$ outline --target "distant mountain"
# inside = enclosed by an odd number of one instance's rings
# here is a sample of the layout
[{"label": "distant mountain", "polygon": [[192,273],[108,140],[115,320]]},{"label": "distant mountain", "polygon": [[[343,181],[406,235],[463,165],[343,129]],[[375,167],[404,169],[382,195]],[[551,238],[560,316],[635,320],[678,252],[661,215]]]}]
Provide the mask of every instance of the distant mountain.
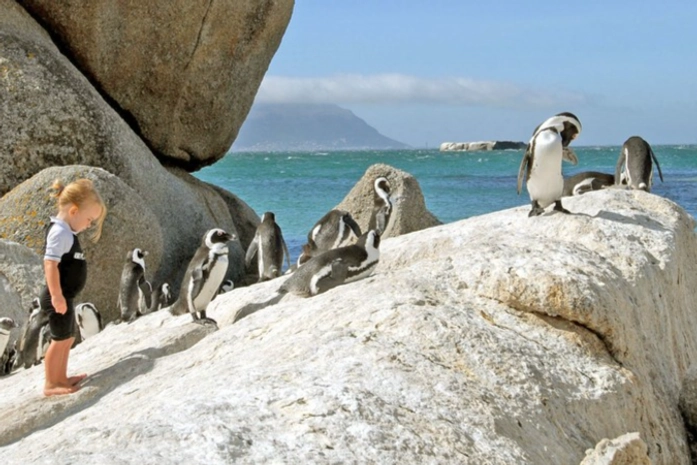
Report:
[{"label": "distant mountain", "polygon": [[349,110],[330,104],[254,104],[232,147],[233,151],[301,151],[324,150],[380,149],[393,149],[408,148],[409,146],[384,136]]}]

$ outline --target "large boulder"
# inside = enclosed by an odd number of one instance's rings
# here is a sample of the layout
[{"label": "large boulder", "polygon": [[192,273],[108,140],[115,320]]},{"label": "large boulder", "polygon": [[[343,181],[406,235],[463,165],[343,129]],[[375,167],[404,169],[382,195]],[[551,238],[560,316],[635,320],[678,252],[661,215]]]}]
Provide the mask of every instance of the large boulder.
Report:
[{"label": "large boulder", "polygon": [[91,179],[105,202],[108,212],[104,225],[101,240],[93,244],[84,233],[79,235],[88,266],[88,280],[85,288],[79,297],[79,301],[88,301],[94,303],[107,322],[119,317],[117,302],[121,272],[128,252],[137,247],[148,252],[146,259],[146,277],[151,279],[159,268],[163,254],[163,234],[156,216],[135,191],[114,175],[102,169],[82,166],[47,168],[20,185],[0,199],[0,229],[3,239],[21,241],[43,257],[45,242],[45,230],[49,222],[49,217],[57,213],[56,202],[50,195],[50,187],[55,179],[59,179],[65,183],[81,178]]},{"label": "large boulder", "polygon": [[76,2],[57,2],[49,0],[17,0],[44,24],[61,45],[62,49],[103,93],[109,96],[122,114],[163,160],[194,170],[214,162],[223,156],[232,144],[252,104],[259,86],[289,22],[294,4],[294,0],[253,0],[193,1],[189,0],[121,1],[116,5],[110,1]]},{"label": "large boulder", "polygon": [[[217,190],[193,177],[181,168],[162,166],[143,142],[106,102],[83,75],[64,57],[37,23],[12,0],[0,0],[0,100],[0,195],[48,167],[56,165],[88,165],[102,168],[117,176],[128,185],[152,212],[162,233],[162,262],[155,281],[169,281],[177,290],[187,264],[208,228],[219,227],[237,233],[230,209]],[[231,245],[231,259],[228,278],[238,281],[245,274],[242,247],[236,242]],[[15,232],[0,225],[0,236],[8,237]],[[37,244],[25,244],[37,249]]]},{"label": "large boulder", "polygon": [[442,223],[431,213],[427,210],[423,194],[417,180],[410,174],[385,164],[376,164],[369,167],[366,172],[336,208],[348,211],[359,225],[362,231],[366,233],[374,207],[374,180],[382,176],[387,178],[390,185],[391,192],[390,196],[393,204],[393,211],[388,226],[383,234],[383,238],[394,237],[434,226]]},{"label": "large boulder", "polygon": [[[29,464],[58,454],[67,463],[97,460],[101,462],[310,463],[394,463],[579,464],[603,438],[617,438],[629,431],[638,432],[654,465],[686,465],[690,462],[684,427],[677,402],[680,383],[697,352],[697,321],[693,296],[697,283],[697,243],[694,220],[672,202],[644,192],[606,190],[567,199],[574,215],[552,214],[529,219],[524,206],[385,240],[381,245],[381,261],[373,277],[335,288],[310,299],[275,294],[285,277],[230,292],[215,299],[207,313],[218,321],[221,330],[211,333],[189,319],[156,312],[127,325],[112,326],[72,350],[71,371],[91,373],[78,394],[50,400],[40,400],[43,372],[39,366],[0,380],[0,442],[3,461]],[[260,309],[233,324],[238,310],[252,305]],[[639,458],[642,444],[628,438]],[[515,283],[529,283],[527,291]]]},{"label": "large boulder", "polygon": [[[15,242],[0,239],[0,317],[10,317],[21,327],[26,320],[34,298],[38,296],[44,283],[43,262],[40,256],[27,247]],[[18,338],[20,332],[19,328],[12,331],[10,343]]]}]

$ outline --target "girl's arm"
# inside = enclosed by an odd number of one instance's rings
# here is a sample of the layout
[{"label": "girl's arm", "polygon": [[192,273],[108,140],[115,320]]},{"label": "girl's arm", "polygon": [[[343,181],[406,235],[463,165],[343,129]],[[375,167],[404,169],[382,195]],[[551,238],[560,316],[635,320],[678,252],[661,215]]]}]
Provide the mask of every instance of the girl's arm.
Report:
[{"label": "girl's arm", "polygon": [[51,296],[51,301],[53,306],[57,313],[61,314],[65,314],[67,310],[67,304],[62,292],[60,284],[60,273],[58,267],[59,262],[50,260],[44,260],[44,268],[47,286]]}]

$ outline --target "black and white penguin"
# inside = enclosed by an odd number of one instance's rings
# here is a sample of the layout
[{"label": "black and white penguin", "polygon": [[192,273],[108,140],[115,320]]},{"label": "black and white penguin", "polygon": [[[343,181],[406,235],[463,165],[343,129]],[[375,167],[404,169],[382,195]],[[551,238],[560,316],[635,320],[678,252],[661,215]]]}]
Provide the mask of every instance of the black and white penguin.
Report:
[{"label": "black and white penguin", "polygon": [[307,237],[307,244],[303,247],[302,252],[298,258],[297,265],[300,266],[312,257],[329,250],[348,245],[362,235],[360,227],[353,218],[350,213],[343,210],[334,209],[325,214],[312,228]]},{"label": "black and white penguin", "polygon": [[228,279],[223,281],[219,289],[218,294],[223,294],[232,291],[234,288],[234,282],[230,279]]},{"label": "black and white penguin", "polygon": [[614,185],[615,181],[614,175],[600,172],[591,171],[589,172],[582,172],[564,179],[564,186],[562,196],[571,196],[580,195],[593,190],[599,190]]},{"label": "black and white penguin", "polygon": [[246,252],[245,261],[246,266],[249,267],[255,255],[257,258],[258,272],[259,276],[258,282],[273,279],[281,275],[284,253],[287,260],[288,266],[290,269],[290,256],[280,228],[276,223],[274,213],[267,212],[262,215],[262,221],[257,227],[255,235]]},{"label": "black and white penguin", "polygon": [[103,325],[101,315],[93,303],[80,303],[75,308],[75,315],[82,340],[86,339],[98,333],[103,329]]},{"label": "black and white penguin", "polygon": [[167,307],[171,304],[173,300],[171,290],[171,286],[167,282],[163,282],[162,284],[154,289],[152,293],[151,300],[151,304],[149,309],[149,313],[157,311],[163,308]]},{"label": "black and white penguin", "polygon": [[206,317],[206,309],[211,300],[216,296],[228,269],[228,250],[227,243],[237,238],[222,229],[217,228],[207,231],[203,237],[202,243],[196,251],[188,266],[181,284],[179,298],[170,308],[170,312],[174,315],[179,315],[190,312],[194,321],[198,323],[216,322]]},{"label": "black and white penguin", "polygon": [[392,203],[390,197],[390,186],[386,177],[378,177],[374,182],[374,208],[368,226],[368,230],[376,230],[379,235],[383,234],[387,227],[392,213]]},{"label": "black and white penguin", "polygon": [[126,254],[126,260],[122,272],[119,291],[118,302],[117,302],[121,317],[121,321],[130,322],[136,319],[141,308],[141,300],[144,300],[144,293],[148,292],[149,284],[145,278],[145,264],[144,259],[147,253],[138,248],[136,248]]},{"label": "black and white penguin", "polygon": [[279,289],[279,293],[291,293],[306,297],[317,295],[339,285],[361,279],[368,276],[373,272],[379,261],[379,252],[380,236],[375,230],[371,230],[360,237],[357,243],[347,246],[334,249],[313,257],[295,271],[283,284]]},{"label": "black and white penguin", "polygon": [[17,359],[14,367],[23,366],[27,368],[39,363],[41,359],[41,350],[36,348],[41,345],[40,340],[43,328],[48,326],[48,316],[40,307],[40,303],[39,298],[34,298],[28,311],[28,315],[19,338]]},{"label": "black and white penguin", "polygon": [[4,351],[0,357],[0,375],[6,375],[11,373],[15,368],[16,361],[17,357],[17,341],[13,341],[13,344],[8,344]]},{"label": "black and white penguin", "polygon": [[657,159],[650,145],[642,138],[638,136],[632,136],[624,142],[617,164],[615,172],[615,179],[618,180],[624,179],[628,187],[632,189],[638,189],[650,192],[653,182],[653,173],[652,160],[655,164],[662,182],[663,178],[661,169]]},{"label": "black and white penguin", "polygon": [[0,356],[5,360],[6,349],[10,346],[9,342],[11,333],[12,330],[19,327],[17,323],[11,318],[7,317],[2,317],[0,320]]},{"label": "black and white penguin", "polygon": [[576,116],[568,112],[564,112],[548,119],[536,128],[526,150],[519,169],[517,191],[520,195],[524,176],[531,200],[532,208],[528,216],[536,216],[542,214],[546,207],[554,203],[554,210],[569,214],[569,211],[563,208],[561,200],[564,184],[561,166],[563,158],[575,165],[577,161],[576,155],[568,146],[580,133],[582,128],[580,122]]}]

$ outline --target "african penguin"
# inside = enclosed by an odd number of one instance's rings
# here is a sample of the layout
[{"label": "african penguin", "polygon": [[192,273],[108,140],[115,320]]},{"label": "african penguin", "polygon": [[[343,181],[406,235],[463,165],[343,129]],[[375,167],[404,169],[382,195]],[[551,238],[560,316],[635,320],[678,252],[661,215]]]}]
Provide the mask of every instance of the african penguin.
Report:
[{"label": "african penguin", "polygon": [[136,248],[126,254],[126,260],[122,271],[118,298],[117,302],[121,317],[121,321],[130,322],[136,319],[139,313],[141,306],[141,301],[145,300],[144,295],[147,291],[149,286],[145,278],[145,264],[144,259],[147,253],[138,248]]},{"label": "african penguin", "polygon": [[373,272],[379,261],[379,251],[380,235],[373,229],[361,236],[355,244],[330,250],[313,257],[300,267],[287,279],[279,289],[279,293],[291,293],[307,297],[319,294],[339,285],[355,281],[368,276]]},{"label": "african penguin", "polygon": [[589,172],[581,172],[564,179],[564,186],[562,196],[571,196],[580,195],[593,190],[599,190],[614,185],[615,177],[611,174],[591,171]]},{"label": "african penguin", "polygon": [[40,298],[34,298],[31,303],[28,314],[19,337],[17,359],[14,367],[25,366],[23,367],[28,368],[36,363],[36,345],[40,336],[40,331],[43,326],[48,324],[48,316],[40,307]]},{"label": "african penguin", "polygon": [[218,228],[207,231],[204,235],[201,244],[195,253],[188,266],[181,284],[179,298],[170,308],[170,312],[174,315],[180,315],[189,312],[196,323],[214,323],[216,322],[206,317],[206,309],[211,300],[216,296],[221,284],[225,277],[228,267],[228,242],[236,239],[236,235],[232,235]]},{"label": "african penguin", "polygon": [[81,337],[84,340],[100,332],[103,328],[102,319],[100,314],[94,304],[90,303],[80,303],[75,308],[75,315],[78,325]]},{"label": "african penguin", "polygon": [[230,279],[228,279],[223,281],[219,289],[218,294],[223,294],[232,291],[234,288],[234,282]]},{"label": "african penguin", "polygon": [[4,354],[6,349],[9,345],[10,335],[12,329],[18,328],[18,324],[11,318],[7,317],[2,317],[0,320],[0,356]]},{"label": "african penguin", "polygon": [[302,252],[298,258],[297,265],[301,265],[312,257],[326,251],[347,245],[362,235],[360,227],[353,218],[350,213],[342,210],[334,209],[325,214],[313,227],[307,236],[307,243],[303,247]]},{"label": "african penguin", "polygon": [[256,254],[257,260],[258,271],[259,277],[258,282],[273,279],[281,275],[284,253],[290,268],[290,256],[280,228],[276,223],[274,213],[267,212],[262,215],[262,221],[257,227],[255,235],[246,252],[245,261],[246,267],[249,267]]},{"label": "african penguin", "polygon": [[653,181],[653,174],[652,159],[656,166],[661,180],[663,183],[663,178],[661,169],[657,159],[650,145],[642,138],[638,136],[632,136],[624,142],[617,164],[615,172],[615,179],[620,180],[624,175],[628,187],[632,189],[638,189],[650,192]]},{"label": "african penguin", "polygon": [[152,293],[151,300],[151,305],[149,309],[149,313],[157,311],[161,309],[169,306],[172,302],[172,298],[171,289],[170,285],[166,281],[159,286],[155,288]]},{"label": "african penguin", "polygon": [[375,229],[379,235],[382,235],[386,229],[392,212],[392,203],[390,197],[390,186],[386,177],[378,177],[374,182],[374,208],[369,223],[368,230]]},{"label": "african penguin", "polygon": [[571,113],[564,112],[548,119],[536,128],[524,154],[519,170],[517,191],[520,195],[524,176],[531,201],[532,208],[528,216],[536,216],[542,214],[546,207],[554,203],[554,210],[569,214],[569,211],[563,208],[561,200],[564,184],[561,167],[562,159],[566,159],[574,164],[578,163],[577,158],[573,151],[567,145],[576,138],[581,131],[581,124],[577,117]]},{"label": "african penguin", "polygon": [[13,341],[13,344],[8,344],[4,351],[0,357],[0,375],[5,375],[9,374],[14,370],[17,357],[17,341]]}]

